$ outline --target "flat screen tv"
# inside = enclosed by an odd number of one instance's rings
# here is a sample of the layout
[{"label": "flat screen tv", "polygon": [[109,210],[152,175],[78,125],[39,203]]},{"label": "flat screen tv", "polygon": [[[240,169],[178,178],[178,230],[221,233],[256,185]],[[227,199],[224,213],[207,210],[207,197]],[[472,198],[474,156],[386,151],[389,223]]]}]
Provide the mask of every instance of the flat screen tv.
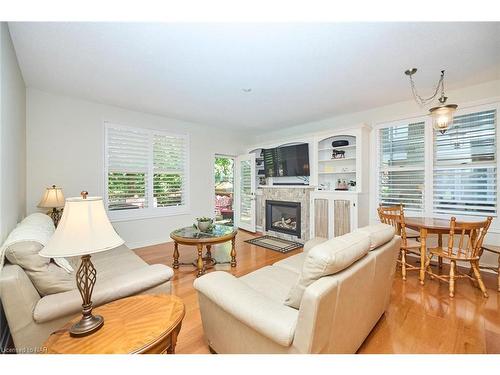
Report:
[{"label": "flat screen tv", "polygon": [[302,176],[310,176],[309,167],[309,149],[308,144],[299,144],[297,145],[286,146],[269,149],[264,149],[264,168],[266,177]]}]

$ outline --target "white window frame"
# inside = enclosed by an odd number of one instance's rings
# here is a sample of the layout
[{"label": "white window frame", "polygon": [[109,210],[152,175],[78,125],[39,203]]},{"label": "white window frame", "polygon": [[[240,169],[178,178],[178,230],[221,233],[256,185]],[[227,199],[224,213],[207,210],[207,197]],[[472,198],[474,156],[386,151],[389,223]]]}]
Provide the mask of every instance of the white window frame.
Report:
[{"label": "white window frame", "polygon": [[[425,122],[425,136],[424,186],[424,209],[422,215],[412,211],[411,216],[422,216],[449,219],[452,214],[442,214],[434,213],[433,203],[434,193],[434,183],[433,179],[434,169],[434,137],[431,116],[417,116],[411,118],[375,124],[372,129],[372,148],[375,152],[375,156],[372,160],[372,172],[371,177],[374,182],[375,189],[371,193],[373,205],[371,211],[371,217],[377,221],[376,208],[379,204],[380,173],[380,162],[379,158],[380,146],[379,141],[380,129],[423,121]],[[489,110],[496,110],[496,155],[497,177],[497,184],[500,180],[500,102],[494,102],[494,103],[469,106],[459,108],[455,114],[457,116]],[[492,224],[489,231],[495,233],[500,233],[500,190],[497,186],[497,216],[493,218]],[[454,216],[459,220],[477,221],[481,216],[465,215],[458,214]]]},{"label": "white window frame", "polygon": [[[107,121],[104,121],[103,131],[104,133],[103,156],[104,160],[103,189],[104,204],[111,222],[129,221],[134,220],[190,214],[190,138],[188,133],[175,133],[157,129],[146,128],[135,126],[127,126]],[[185,138],[186,144],[186,162],[184,168],[186,178],[185,183],[185,204],[181,206],[161,207],[153,207],[149,206],[146,208],[135,210],[120,210],[118,211],[108,210],[108,169],[107,146],[108,142],[106,129],[109,127],[119,129],[145,132],[149,134],[150,142],[150,146],[148,162],[148,179],[152,179],[147,185],[147,193],[149,205],[153,200],[153,178],[154,172],[153,157],[152,138],[154,134]]]}]

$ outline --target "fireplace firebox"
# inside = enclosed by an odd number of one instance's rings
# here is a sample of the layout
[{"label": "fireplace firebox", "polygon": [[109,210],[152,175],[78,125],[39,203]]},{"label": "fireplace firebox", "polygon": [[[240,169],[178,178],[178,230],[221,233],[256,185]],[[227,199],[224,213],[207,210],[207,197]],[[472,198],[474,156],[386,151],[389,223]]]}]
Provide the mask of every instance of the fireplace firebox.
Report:
[{"label": "fireplace firebox", "polygon": [[300,202],[277,201],[271,200],[266,200],[266,207],[265,211],[266,215],[266,231],[275,231],[296,236],[299,238],[301,237],[301,206]]}]

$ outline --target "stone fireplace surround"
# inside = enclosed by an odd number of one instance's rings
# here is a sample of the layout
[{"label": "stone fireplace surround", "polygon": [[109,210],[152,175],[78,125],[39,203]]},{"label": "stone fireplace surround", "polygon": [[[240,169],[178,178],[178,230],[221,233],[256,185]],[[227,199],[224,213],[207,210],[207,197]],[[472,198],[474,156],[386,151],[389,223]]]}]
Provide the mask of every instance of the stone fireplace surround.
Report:
[{"label": "stone fireplace surround", "polygon": [[[257,188],[256,211],[256,223],[258,228],[265,234],[272,235],[276,237],[303,243],[309,239],[310,229],[309,215],[310,213],[310,193],[315,189],[311,187],[271,186],[262,186]],[[266,205],[266,200],[280,201],[297,202],[301,203],[301,237],[299,238],[293,235],[278,232],[270,230],[266,232],[266,217],[265,213]]]}]

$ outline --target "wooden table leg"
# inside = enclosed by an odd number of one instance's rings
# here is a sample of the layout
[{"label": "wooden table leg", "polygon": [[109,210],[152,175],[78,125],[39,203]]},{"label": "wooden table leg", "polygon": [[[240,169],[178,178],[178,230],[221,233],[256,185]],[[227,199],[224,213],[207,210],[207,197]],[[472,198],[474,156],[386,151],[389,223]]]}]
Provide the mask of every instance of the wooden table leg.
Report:
[{"label": "wooden table leg", "polygon": [[[443,265],[443,260],[441,256],[438,256],[438,266],[439,270],[441,270]],[[442,234],[438,234],[438,247],[442,248]]]},{"label": "wooden table leg", "polygon": [[207,261],[211,261],[212,259],[211,249],[211,245],[206,245],[206,257]]},{"label": "wooden table leg", "polygon": [[421,251],[420,258],[420,273],[419,277],[421,286],[422,285],[424,285],[425,281],[425,275],[426,253],[426,245],[427,231],[425,228],[421,228],[420,232],[421,246],[420,253]]},{"label": "wooden table leg", "polygon": [[204,272],[203,251],[203,245],[201,244],[197,244],[198,255],[197,262],[197,269],[198,269],[197,273],[197,277],[203,276]]},{"label": "wooden table leg", "polygon": [[235,237],[233,237],[231,241],[232,246],[231,251],[231,267],[236,267],[236,258],[235,241]]},{"label": "wooden table leg", "polygon": [[174,269],[178,269],[179,267],[179,258],[178,243],[174,241],[174,251],[173,256],[174,260],[173,263],[173,267]]},{"label": "wooden table leg", "polygon": [[175,349],[177,341],[177,338],[180,331],[182,322],[181,322],[178,326],[171,334],[171,343],[167,351],[168,354],[175,354]]}]

